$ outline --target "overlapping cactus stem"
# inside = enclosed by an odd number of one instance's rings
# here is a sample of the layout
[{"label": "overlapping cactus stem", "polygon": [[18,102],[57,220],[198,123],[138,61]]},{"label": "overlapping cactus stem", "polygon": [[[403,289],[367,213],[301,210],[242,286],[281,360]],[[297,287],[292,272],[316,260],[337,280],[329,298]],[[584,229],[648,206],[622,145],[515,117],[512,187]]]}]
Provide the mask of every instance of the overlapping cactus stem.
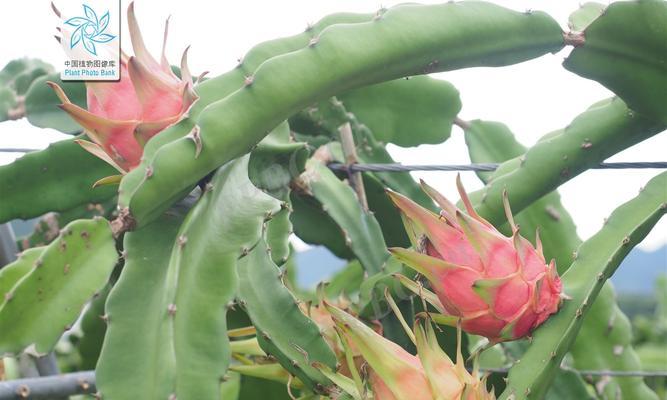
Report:
[{"label": "overlapping cactus stem", "polygon": [[563,296],[561,282],[556,270],[554,259],[549,264],[545,261],[539,236],[536,240],[536,248],[527,240],[519,235],[519,227],[514,223],[506,192],[503,199],[507,218],[512,228],[512,237],[506,237],[476,213],[458,177],[457,184],[466,212],[460,210],[443,196],[425,183],[421,182],[422,188],[442,209],[439,216],[398,193],[388,192],[395,205],[399,208],[408,234],[416,251],[400,248],[390,248],[394,256],[426,277],[441,302],[446,313],[461,320],[463,329],[467,332],[487,337],[492,344],[524,337],[558,310]]},{"label": "overlapping cactus stem", "polygon": [[85,133],[95,142],[79,141],[83,148],[104,160],[124,174],[137,166],[141,159],[144,145],[153,136],[187,116],[188,111],[198,98],[193,88],[193,79],[187,64],[187,48],[183,54],[181,61],[181,79],[174,74],[165,55],[165,48],[168,34],[168,19],[165,28],[162,54],[159,63],[146,49],[134,12],[134,3],[128,6],[127,17],[132,45],[135,55],[131,57],[121,52],[120,75],[120,82],[86,82],[88,111],[72,103],[61,88],[53,82],[48,82],[63,103],[59,106],[84,128]]},{"label": "overlapping cactus stem", "polygon": [[461,341],[459,329],[456,363],[452,361],[440,347],[430,322],[418,320],[415,324],[414,331],[417,350],[417,356],[411,354],[395,343],[387,339],[353,316],[330,304],[325,305],[336,325],[336,329],[342,340],[357,352],[367,365],[367,381],[372,392],[372,398],[378,400],[490,400],[495,399],[495,394],[486,390],[486,379],[480,377],[476,366],[471,373],[466,370],[460,348]]}]

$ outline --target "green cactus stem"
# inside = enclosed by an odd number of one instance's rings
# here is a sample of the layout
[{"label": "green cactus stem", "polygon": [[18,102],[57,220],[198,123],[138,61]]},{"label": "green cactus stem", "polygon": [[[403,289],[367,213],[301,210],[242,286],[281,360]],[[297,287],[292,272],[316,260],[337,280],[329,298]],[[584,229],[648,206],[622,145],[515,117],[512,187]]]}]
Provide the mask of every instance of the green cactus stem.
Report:
[{"label": "green cactus stem", "polygon": [[322,205],[324,211],[331,216],[343,232],[346,244],[359,260],[366,271],[371,275],[380,272],[389,256],[380,226],[374,216],[360,205],[356,195],[350,186],[339,180],[318,158],[313,158],[306,164],[306,170],[300,179],[304,185]]},{"label": "green cactus stem", "polygon": [[46,150],[27,154],[10,164],[0,167],[0,186],[2,190],[3,201],[0,205],[0,223],[19,218],[27,219],[39,216],[51,211],[67,211],[83,204],[104,201],[114,196],[114,189],[110,187],[93,188],[92,185],[101,177],[115,174],[117,171],[101,160],[84,150],[71,139],[51,144]]},{"label": "green cactus stem", "polygon": [[109,295],[106,305],[104,319],[107,324],[105,339],[96,369],[96,383],[98,390],[105,399],[150,398],[168,398],[174,391],[175,371],[170,326],[165,321],[169,316],[168,301],[165,295],[165,289],[169,272],[168,266],[171,250],[177,237],[178,229],[183,219],[183,211],[177,209],[164,214],[160,219],[142,229],[124,236],[124,253],[125,265],[118,280]]},{"label": "green cactus stem", "polygon": [[[507,387],[500,399],[520,399],[541,398],[546,392],[563,358],[573,343],[606,280],[610,277],[630,250],[644,238],[667,210],[667,194],[664,189],[667,185],[667,173],[662,173],[651,180],[641,191],[638,196],[616,209],[599,232],[581,245],[577,252],[577,258],[562,278],[565,293],[572,298],[565,301],[558,313],[545,322],[534,334],[532,343],[522,358],[510,369]],[[644,398],[653,398],[652,393],[646,389]]]},{"label": "green cactus stem", "polygon": [[268,354],[276,358],[285,369],[298,378],[308,387],[319,393],[326,393],[330,390],[331,382],[311,365],[315,362],[320,362],[334,369],[336,365],[336,357],[332,350],[324,340],[317,325],[302,312],[298,302],[282,282],[282,271],[271,261],[270,250],[263,239],[250,253],[239,261],[238,275],[239,279],[239,300],[246,310],[257,330],[257,338],[262,349]]},{"label": "green cactus stem", "polygon": [[496,225],[506,222],[501,198],[503,190],[507,190],[513,211],[518,212],[564,183],[616,153],[644,140],[662,131],[665,125],[651,121],[629,109],[621,99],[613,98],[596,103],[572,121],[570,125],[562,130],[548,134],[522,156],[503,163],[484,188],[469,195],[479,215]]},{"label": "green cactus stem", "polygon": [[[205,108],[198,117],[202,147],[197,157],[191,140],[183,138],[164,145],[144,164],[127,175],[121,184],[120,206],[129,210],[123,214],[141,226],[158,216],[196,182],[218,166],[247,152],[280,122],[312,103],[350,89],[412,75],[476,66],[499,66],[521,62],[561,48],[563,43],[560,27],[552,18],[541,12],[520,13],[487,3],[471,1],[438,5],[403,5],[379,12],[372,22],[334,25],[324,30],[303,49],[266,60],[248,80],[243,88]],[[146,180],[145,167],[154,172]]]},{"label": "green cactus stem", "polygon": [[[217,172],[176,232],[169,226],[180,224],[178,219],[155,228],[165,232],[157,242],[151,235],[157,234],[151,229],[152,225],[126,237],[127,263],[109,298],[107,309],[110,320],[107,337],[98,368],[100,372],[100,388],[105,398],[126,398],[131,394],[140,392],[151,398],[164,390],[181,398],[219,398],[220,385],[229,364],[231,352],[227,336],[226,315],[227,308],[233,301],[237,288],[236,268],[238,259],[252,249],[260,238],[265,220],[282,209],[279,201],[256,188],[248,178],[248,155],[226,165]],[[128,343],[127,331],[139,328],[150,333],[147,339]],[[131,293],[143,282],[156,282],[150,287],[141,289],[146,299],[138,305]],[[145,367],[141,373],[120,367],[128,362]],[[166,387],[157,389],[152,386],[156,380]],[[143,350],[131,350],[124,346],[142,346]],[[153,253],[141,254],[145,247]],[[146,353],[155,355],[147,358]],[[122,352],[112,350],[121,348]]]},{"label": "green cactus stem", "polygon": [[105,311],[105,306],[111,286],[110,282],[98,293],[93,298],[81,318],[81,326],[82,335],[75,347],[81,359],[80,370],[90,370],[95,368],[100,354],[106,332]]},{"label": "green cactus stem", "polygon": [[[345,103],[334,97],[317,103],[293,117],[303,125],[307,124],[319,128],[310,132],[323,133],[331,137],[336,138],[338,134],[338,127],[345,123],[350,122],[360,161],[366,163],[391,163],[395,162],[386,149],[386,144],[377,140],[371,129],[358,119],[355,114],[347,109]],[[375,172],[367,174],[375,177],[388,187],[405,195],[418,202],[422,206],[433,209],[433,203],[430,199],[420,188],[408,172],[390,173]],[[407,86],[394,91],[395,96],[407,91],[413,92],[410,97],[419,96],[423,91],[431,97],[449,99],[455,89],[449,84],[441,85],[439,81],[426,77],[418,76],[401,82],[411,82]],[[437,126],[447,126],[447,116],[440,116],[440,110],[429,109],[419,110],[408,107],[409,112],[403,114],[398,107],[391,112],[399,114],[408,119],[418,116],[425,119],[438,121]],[[437,81],[435,91],[443,91],[437,96],[432,88],[428,88],[428,84]],[[344,162],[341,151],[335,151],[335,155],[339,162]],[[382,86],[386,85],[393,89],[393,80],[385,83],[372,86]],[[453,99],[455,110],[458,102]],[[356,92],[363,93],[364,87]],[[307,125],[302,127],[308,129]]]},{"label": "green cactus stem", "polygon": [[7,120],[14,120],[24,117],[26,112],[25,103],[25,95],[32,83],[40,77],[49,73],[53,70],[52,66],[38,59],[21,58],[10,61],[0,72],[0,122]]},{"label": "green cactus stem", "polygon": [[566,69],[586,78],[595,80],[615,93],[625,101],[630,108],[667,125],[667,78],[667,3],[659,0],[641,0],[612,3],[583,29],[583,42],[575,47],[563,64]]},{"label": "green cactus stem", "polygon": [[[372,132],[375,139],[381,143],[392,143],[406,147],[422,144],[435,144],[444,142],[449,137],[453,120],[460,111],[461,103],[458,91],[451,83],[426,76],[415,76],[408,79],[398,79],[364,87],[339,94],[336,99],[343,104],[332,101],[326,107],[338,108],[337,119],[349,119],[339,111],[350,112]],[[326,110],[317,110],[324,101],[319,103],[312,109],[306,109],[304,113],[311,119],[319,113],[326,112]],[[325,128],[326,121],[312,121],[318,126]]]},{"label": "green cactus stem", "polygon": [[[67,225],[60,233],[58,239],[45,247],[39,256],[31,265],[31,270],[26,274],[5,294],[0,307],[0,354],[17,354],[24,350],[32,355],[43,355],[50,351],[64,332],[70,329],[84,306],[91,297],[104,286],[117,260],[117,253],[109,224],[103,217],[90,220],[78,220]],[[24,257],[34,257],[35,253],[31,252]],[[17,263],[25,263],[20,259]]]},{"label": "green cactus stem", "polygon": [[43,76],[33,82],[30,87],[25,96],[25,115],[30,123],[37,127],[54,129],[67,134],[76,134],[82,132],[82,127],[76,122],[64,111],[58,107],[61,102],[47,82],[55,82],[63,89],[71,101],[79,106],[86,108],[87,97],[85,84],[81,82],[73,82],[61,81],[59,72]]},{"label": "green cactus stem", "polygon": [[37,247],[22,252],[19,256],[17,260],[5,266],[0,271],[0,305],[6,297],[11,297],[12,288],[26,275],[33,269],[35,263],[44,250],[44,247]]}]

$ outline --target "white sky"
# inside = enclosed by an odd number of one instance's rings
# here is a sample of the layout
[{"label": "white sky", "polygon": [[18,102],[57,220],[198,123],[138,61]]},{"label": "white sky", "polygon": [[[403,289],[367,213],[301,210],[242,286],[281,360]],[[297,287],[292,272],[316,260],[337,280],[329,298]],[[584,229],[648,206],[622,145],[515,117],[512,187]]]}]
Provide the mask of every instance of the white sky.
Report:
[{"label": "white sky", "polygon": [[[214,75],[233,68],[237,60],[253,45],[265,40],[297,33],[326,14],[339,11],[372,12],[382,6],[388,7],[401,1],[346,0],[272,1],[136,0],[135,8],[148,46],[157,56],[160,52],[164,20],[172,14],[167,55],[172,64],[177,64],[184,47],[192,45],[189,55],[191,69],[196,73],[207,69]],[[583,79],[567,71],[560,65],[569,50],[506,68],[479,68],[443,73],[434,76],[451,81],[461,92],[463,103],[461,118],[495,120],[506,123],[524,144],[530,146],[543,134],[564,126],[591,104],[610,95],[609,91],[595,82]],[[585,239],[601,228],[603,219],[617,206],[635,196],[641,186],[659,172],[655,170],[626,170],[616,171],[598,170],[584,173],[561,187],[563,201],[577,222],[580,235]],[[64,58],[61,47],[53,38],[58,21],[51,11],[47,0],[12,1],[12,7],[0,13],[0,68],[12,59],[25,56],[39,57],[53,64],[60,64]],[[455,129],[451,139],[444,144],[405,149],[391,145],[390,151],[398,161],[405,163],[436,164],[469,162],[461,132]],[[24,121],[0,123],[0,147],[44,148],[49,142],[62,139],[68,136],[35,128]],[[521,11],[528,9],[548,11],[565,29],[568,15],[578,7],[579,0],[494,0],[498,4]],[[667,147],[667,135],[663,133],[613,157],[608,161],[664,161]],[[457,198],[453,173],[415,173],[453,199]],[[667,242],[667,219],[663,219],[640,246],[646,249],[653,249]],[[463,173],[464,183],[469,191],[480,188],[481,184],[473,173]],[[17,155],[0,153],[0,165],[12,161]],[[122,46],[127,53],[131,51],[129,40],[124,40]],[[123,38],[129,38],[124,20]],[[126,9],[128,1],[122,0],[122,10]],[[89,0],[92,7],[100,0]],[[438,3],[442,1],[421,1],[425,3]]]}]

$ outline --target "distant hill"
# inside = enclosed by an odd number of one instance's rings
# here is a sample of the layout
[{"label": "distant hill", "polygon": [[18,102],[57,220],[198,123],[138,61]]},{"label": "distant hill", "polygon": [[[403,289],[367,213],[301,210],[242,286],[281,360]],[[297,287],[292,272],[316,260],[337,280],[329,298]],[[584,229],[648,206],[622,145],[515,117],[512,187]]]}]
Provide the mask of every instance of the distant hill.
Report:
[{"label": "distant hill", "polygon": [[667,245],[655,250],[656,251],[649,252],[636,248],[630,253],[619,267],[611,279],[616,289],[619,294],[648,295],[652,295],[654,291],[654,283],[656,278],[661,274],[667,274]]},{"label": "distant hill", "polygon": [[347,264],[346,260],[339,259],[323,246],[315,246],[304,251],[296,253],[297,279],[300,286],[307,289],[314,288],[320,281],[328,279]]}]

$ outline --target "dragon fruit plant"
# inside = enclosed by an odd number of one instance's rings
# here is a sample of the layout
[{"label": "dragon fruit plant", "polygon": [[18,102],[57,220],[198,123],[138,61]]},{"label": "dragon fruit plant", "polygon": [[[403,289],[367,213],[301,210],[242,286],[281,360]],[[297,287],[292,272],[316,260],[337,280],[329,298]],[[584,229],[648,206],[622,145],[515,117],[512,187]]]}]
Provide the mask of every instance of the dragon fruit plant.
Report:
[{"label": "dragon fruit plant", "polygon": [[[435,5],[406,4],[365,14],[337,13],[326,17],[299,34],[258,44],[231,71],[205,79],[193,79],[184,54],[179,73],[163,56],[158,61],[146,50],[131,4],[127,16],[135,56],[122,55],[120,83],[61,82],[51,66],[33,59],[11,61],[0,73],[0,120],[25,118],[36,127],[57,129],[74,136],[0,167],[0,222],[38,218],[34,232],[16,241],[18,258],[0,269],[0,377],[0,398],[59,396],[88,393],[104,399],[441,399],[659,399],[642,377],[581,377],[575,370],[643,370],[632,344],[630,324],[617,305],[609,279],[629,251],[646,236],[667,209],[667,173],[658,174],[631,200],[615,209],[599,232],[584,242],[577,236],[574,221],[559,200],[558,187],[615,154],[666,130],[667,2],[654,0],[634,0],[602,5],[588,2],[571,15],[566,33],[552,17],[540,11],[517,12],[480,0]],[[616,95],[592,105],[567,125],[525,149],[502,122],[460,120],[461,100],[455,85],[427,74],[464,68],[509,66],[566,48],[572,49],[563,64],[568,71],[606,86]],[[484,188],[467,194],[458,181],[461,204],[457,205],[405,172],[359,172],[348,167],[355,163],[393,163],[387,143],[407,147],[443,143],[455,124],[463,130],[471,162],[501,164],[495,172],[478,172]],[[315,291],[296,280],[298,268],[320,269],[320,265],[296,266],[290,235],[326,248],[349,264]],[[48,387],[21,379],[27,365],[41,366],[55,358],[68,385]]]}]

